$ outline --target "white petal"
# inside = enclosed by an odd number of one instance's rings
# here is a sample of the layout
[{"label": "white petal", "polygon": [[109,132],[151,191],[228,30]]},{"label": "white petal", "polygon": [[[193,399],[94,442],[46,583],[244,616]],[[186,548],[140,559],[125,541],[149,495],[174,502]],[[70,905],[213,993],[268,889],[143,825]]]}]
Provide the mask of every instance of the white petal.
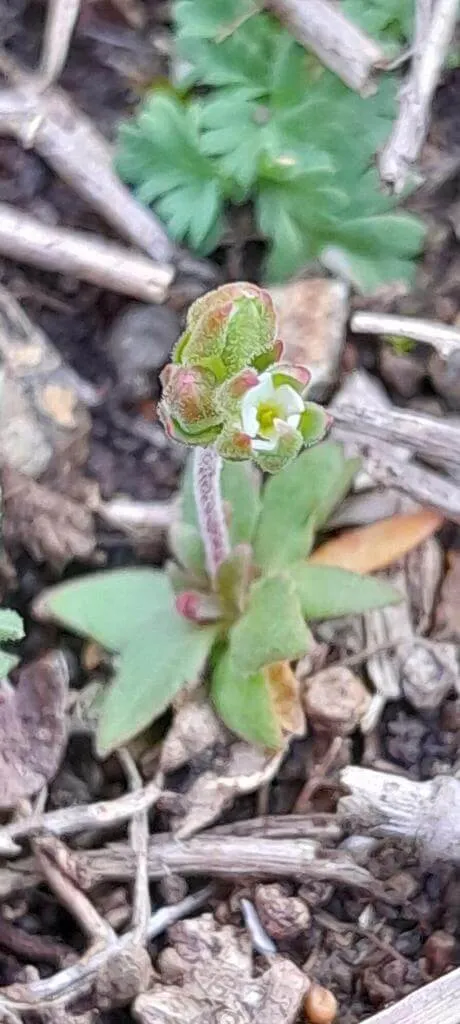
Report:
[{"label": "white petal", "polygon": [[276,399],[282,406],[286,416],[286,418],[291,414],[297,413],[300,414],[304,409],[304,402],[301,396],[294,388],[285,384],[276,389]]},{"label": "white petal", "polygon": [[299,427],[301,417],[299,413],[295,413],[288,416],[287,421],[288,424],[291,428],[296,429]]},{"label": "white petal", "polygon": [[249,389],[243,397],[241,403],[241,412],[242,426],[245,433],[251,437],[256,437],[258,430],[258,424],[257,411],[260,403],[273,399],[276,393],[270,374],[264,373],[259,378],[260,383]]},{"label": "white petal", "polygon": [[279,439],[275,437],[271,439],[266,439],[256,438],[251,442],[251,446],[254,451],[262,451],[269,452],[275,450]]},{"label": "white petal", "polygon": [[243,431],[250,437],[256,437],[258,429],[257,406],[246,401],[249,397],[250,393],[248,393],[242,398],[241,409],[241,418]]}]

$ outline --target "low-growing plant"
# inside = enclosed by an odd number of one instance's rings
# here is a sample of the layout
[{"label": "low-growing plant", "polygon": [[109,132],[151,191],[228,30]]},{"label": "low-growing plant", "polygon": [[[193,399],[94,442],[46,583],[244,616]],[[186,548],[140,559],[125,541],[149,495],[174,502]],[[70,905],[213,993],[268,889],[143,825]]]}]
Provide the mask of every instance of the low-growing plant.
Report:
[{"label": "low-growing plant", "polygon": [[0,680],[5,678],[9,673],[18,663],[19,659],[4,648],[4,644],[9,644],[19,642],[24,636],[24,628],[22,619],[17,612],[11,609],[0,609]]},{"label": "low-growing plant", "polygon": [[[345,458],[341,446],[325,439],[330,417],[320,406],[307,400],[308,370],[282,362],[282,342],[277,338],[274,308],[269,294],[248,283],[224,285],[194,302],[189,311],[185,329],[162,376],[163,390],[160,413],[168,435],[196,449],[185,474],[178,510],[170,529],[171,563],[163,570],[143,567],[101,572],[53,587],[41,595],[37,611],[84,636],[93,638],[114,654],[114,678],[103,693],[97,736],[98,750],[102,756],[130,740],[163,713],[182,687],[204,675],[212,702],[226,724],[240,736],[271,749],[279,749],[299,721],[297,683],[290,663],[307,653],[312,640],[308,622],[361,612],[400,600],[397,592],[384,581],[308,561],[317,534],[347,492],[357,468],[357,460]],[[260,470],[271,475],[263,486]]]},{"label": "low-growing plant", "polygon": [[[252,202],[258,232],[270,243],[266,271],[268,280],[281,281],[317,259],[365,292],[388,280],[410,279],[415,271],[414,258],[421,249],[424,230],[418,218],[395,210],[396,199],[382,193],[374,160],[376,151],[388,136],[394,116],[398,77],[389,73],[381,77],[377,93],[366,98],[357,95],[302,48],[276,18],[257,10],[253,0],[178,0],[174,5],[177,49],[184,71],[176,90],[155,89],[147,95],[135,117],[120,127],[116,165],[121,176],[134,186],[136,195],[144,204],[152,204],[174,238],[186,242],[201,254],[211,252],[225,236],[230,205]],[[347,0],[350,16],[371,24],[386,44],[404,35],[410,13],[410,2],[386,4]]]}]

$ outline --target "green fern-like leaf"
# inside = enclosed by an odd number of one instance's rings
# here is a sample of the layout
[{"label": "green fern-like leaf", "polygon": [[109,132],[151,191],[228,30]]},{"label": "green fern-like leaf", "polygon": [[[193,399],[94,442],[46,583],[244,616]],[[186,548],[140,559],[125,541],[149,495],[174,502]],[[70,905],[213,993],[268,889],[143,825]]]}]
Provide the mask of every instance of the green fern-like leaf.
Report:
[{"label": "green fern-like leaf", "polygon": [[[423,227],[415,218],[397,211],[395,199],[382,194],[377,174],[372,168],[376,152],[388,136],[395,113],[398,76],[383,76],[375,95],[365,99],[353,92],[294,40],[277,19],[261,12],[256,0],[176,0],[175,12],[177,50],[186,65],[185,81],[207,91],[187,106],[163,92],[148,96],[134,121],[121,127],[117,165],[123,178],[134,185],[139,200],[153,205],[175,239],[187,241],[198,253],[210,252],[222,238],[224,204],[253,201],[259,229],[270,245],[265,273],[272,282],[285,279],[317,259],[364,291],[390,280],[410,280],[415,270],[414,259],[423,244]],[[412,0],[344,0],[342,6],[349,16],[383,39],[399,38],[411,20]]]},{"label": "green fern-like leaf", "polygon": [[116,166],[121,177],[135,187],[135,192],[140,201],[147,205],[153,204],[174,239],[188,242],[196,250],[203,253],[211,251],[218,242],[224,228],[223,211],[225,185],[211,161],[205,156],[200,147],[199,105],[184,106],[177,99],[162,92],[154,92],[145,101],[135,119],[120,126]]}]

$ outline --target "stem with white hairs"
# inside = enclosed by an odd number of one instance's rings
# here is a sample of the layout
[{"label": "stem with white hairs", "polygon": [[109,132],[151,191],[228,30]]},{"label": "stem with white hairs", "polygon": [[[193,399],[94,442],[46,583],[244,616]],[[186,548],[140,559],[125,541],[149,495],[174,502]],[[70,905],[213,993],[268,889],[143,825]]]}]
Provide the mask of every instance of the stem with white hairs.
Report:
[{"label": "stem with white hairs", "polygon": [[230,544],[225,516],[220,484],[220,479],[222,464],[222,459],[213,446],[204,448],[200,447],[195,449],[193,471],[194,492],[201,534],[204,544],[207,570],[211,579],[215,579],[219,567],[230,553]]}]

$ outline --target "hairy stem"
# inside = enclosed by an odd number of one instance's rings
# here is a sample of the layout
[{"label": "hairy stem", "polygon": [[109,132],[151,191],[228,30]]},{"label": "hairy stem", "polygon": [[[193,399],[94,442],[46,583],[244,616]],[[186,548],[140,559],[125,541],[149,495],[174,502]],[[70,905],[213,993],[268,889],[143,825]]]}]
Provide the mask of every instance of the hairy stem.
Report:
[{"label": "hairy stem", "polygon": [[215,449],[211,446],[206,448],[199,447],[195,450],[193,474],[195,500],[198,513],[201,534],[204,544],[207,569],[211,579],[215,579],[218,568],[230,553],[230,545],[225,517],[220,484],[222,461]]}]

